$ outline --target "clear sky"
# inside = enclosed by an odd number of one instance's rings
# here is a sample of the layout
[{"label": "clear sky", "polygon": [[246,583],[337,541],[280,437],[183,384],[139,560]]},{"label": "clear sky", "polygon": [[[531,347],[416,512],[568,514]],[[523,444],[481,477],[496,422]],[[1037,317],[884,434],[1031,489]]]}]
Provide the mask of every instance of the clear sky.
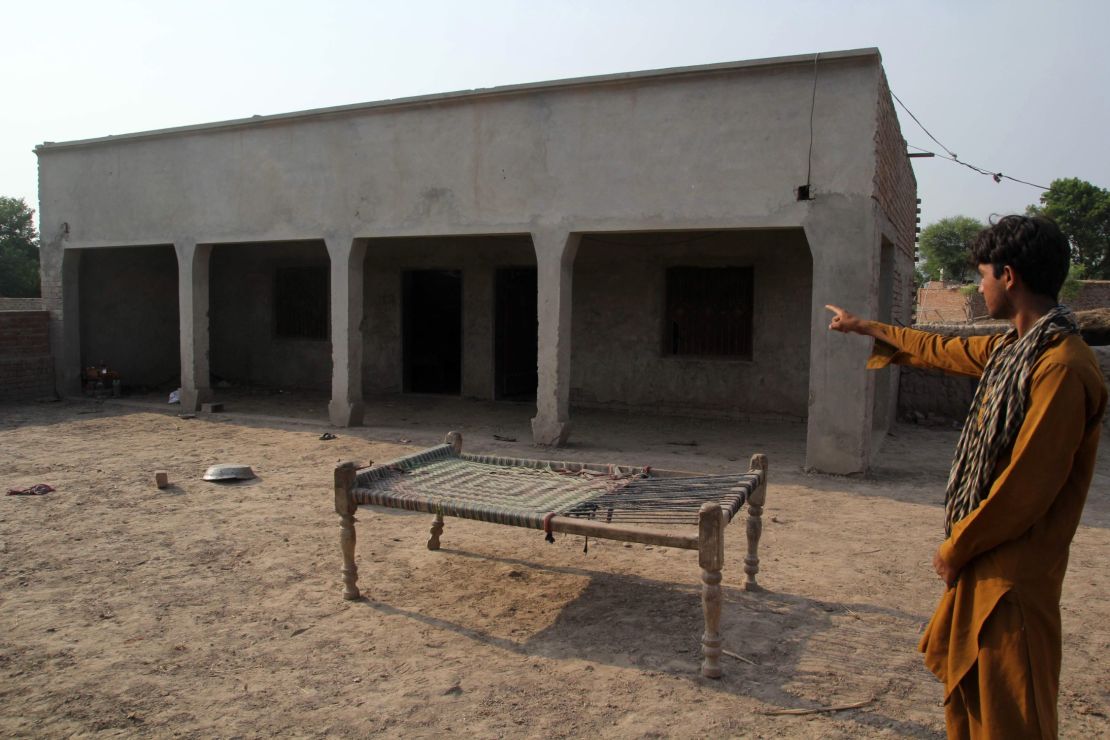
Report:
[{"label": "clear sky", "polygon": [[[398,97],[561,78],[874,46],[880,49],[892,89],[942,143],[968,162],[1044,186],[1059,177],[1079,177],[1110,188],[1110,55],[1106,42],[1110,21],[1110,3],[1103,0],[903,1],[749,2],[738,0],[472,0],[446,1],[262,0],[121,1],[0,0],[0,62],[9,82],[0,111],[0,195],[23,197],[37,209],[36,144]],[[959,213],[985,220],[992,214],[1020,211],[1040,197],[1039,189],[978,175],[954,163],[934,158],[914,160],[925,224]],[[903,135],[910,144],[941,151],[901,109]]]}]

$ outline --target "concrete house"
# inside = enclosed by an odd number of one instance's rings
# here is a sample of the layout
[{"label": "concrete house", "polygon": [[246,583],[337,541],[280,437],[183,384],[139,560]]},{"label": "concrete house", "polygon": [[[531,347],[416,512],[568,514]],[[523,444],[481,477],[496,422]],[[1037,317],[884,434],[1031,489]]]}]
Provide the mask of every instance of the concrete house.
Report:
[{"label": "concrete house", "polygon": [[606,407],[651,413],[807,420],[807,465],[840,474],[864,470],[894,411],[897,376],[863,371],[869,340],[828,336],[825,303],[838,302],[863,314],[909,323],[917,188],[876,48],[528,84],[354,105],[38,146],[44,300],[50,312],[59,392],[76,392],[82,366],[108,360],[129,382],[152,385],[180,379],[186,410],[213,396],[212,376],[261,385],[329,389],[331,422],[352,426],[374,411],[362,399],[389,393],[445,393],[485,399],[535,398],[534,441],[556,446],[568,439],[573,407]]}]

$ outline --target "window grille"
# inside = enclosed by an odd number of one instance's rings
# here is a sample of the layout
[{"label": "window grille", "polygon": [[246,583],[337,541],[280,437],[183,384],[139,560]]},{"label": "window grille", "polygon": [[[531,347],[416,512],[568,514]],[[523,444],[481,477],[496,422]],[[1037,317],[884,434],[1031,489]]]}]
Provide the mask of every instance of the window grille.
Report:
[{"label": "window grille", "polygon": [[752,359],[753,315],[753,268],[747,267],[708,268],[685,267],[671,267],[666,271],[666,320],[665,353],[677,356],[695,356]]},{"label": "window grille", "polygon": [[278,268],[275,272],[274,297],[275,336],[279,338],[300,339],[329,339],[329,269],[324,266],[300,267]]}]

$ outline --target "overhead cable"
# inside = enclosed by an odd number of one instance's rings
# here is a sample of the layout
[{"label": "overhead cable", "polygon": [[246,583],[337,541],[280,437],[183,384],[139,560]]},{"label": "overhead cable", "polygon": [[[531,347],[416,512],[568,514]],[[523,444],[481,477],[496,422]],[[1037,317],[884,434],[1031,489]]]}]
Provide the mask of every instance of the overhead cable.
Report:
[{"label": "overhead cable", "polygon": [[1004,179],[1012,181],[1043,190],[1048,190],[1048,187],[1037,184],[997,172],[973,165],[958,158],[957,154],[949,149],[933,135],[896,95],[891,90],[891,96],[913,120],[948,156],[946,157],[914,145],[908,145],[917,150],[952,161],[980,174],[990,176],[998,184]]},{"label": "overhead cable", "polygon": [[1042,190],[1048,190],[1049,187],[1033,183],[998,172],[993,172],[988,170],[963,161],[955,157],[947,157],[917,146],[908,143],[907,146],[922,152],[936,156],[943,160],[954,162],[970,169],[979,174],[991,176],[997,182],[1006,179]]}]

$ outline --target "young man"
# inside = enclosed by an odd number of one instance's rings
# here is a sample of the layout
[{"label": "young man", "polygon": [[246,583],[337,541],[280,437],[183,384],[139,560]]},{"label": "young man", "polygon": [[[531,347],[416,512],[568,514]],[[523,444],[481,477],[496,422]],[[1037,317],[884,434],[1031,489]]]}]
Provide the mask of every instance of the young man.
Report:
[{"label": "young man", "polygon": [[875,369],[895,362],[981,378],[955,453],[945,499],[945,539],[934,556],[934,568],[947,587],[919,645],[927,665],[945,685],[946,722],[949,738],[1055,738],[1061,653],[1060,597],[1070,543],[1076,531],[1092,476],[1107,396],[1098,363],[1080,336],[1072,313],[1056,301],[1069,267],[1069,244],[1052,221],[1039,217],[1007,216],[979,234],[971,250],[981,277],[980,287],[991,318],[1010,320],[1014,327],[1005,335],[953,338],[862,320],[833,305],[830,330],[875,337],[875,349],[868,366]]}]

